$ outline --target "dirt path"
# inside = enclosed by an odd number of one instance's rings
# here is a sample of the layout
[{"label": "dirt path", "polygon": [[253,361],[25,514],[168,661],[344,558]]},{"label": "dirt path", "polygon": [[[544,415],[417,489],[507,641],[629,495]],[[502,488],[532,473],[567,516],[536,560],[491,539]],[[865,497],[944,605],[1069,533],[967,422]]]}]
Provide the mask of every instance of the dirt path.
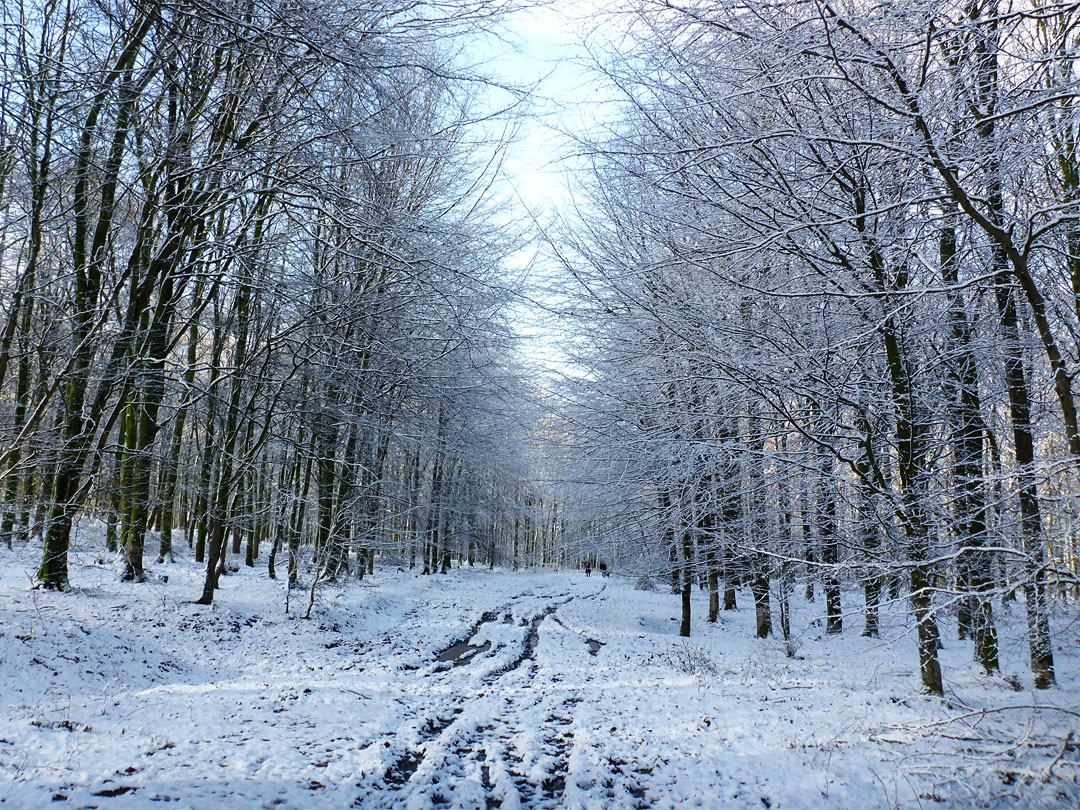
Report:
[{"label": "dirt path", "polygon": [[[743,810],[807,807],[824,810],[866,808],[1076,807],[1076,685],[1067,680],[1034,712],[1031,696],[969,670],[970,650],[954,642],[941,652],[951,668],[956,705],[921,697],[905,614],[885,614],[888,639],[868,640],[851,633],[835,638],[806,625],[801,655],[789,659],[774,641],[756,639],[753,611],[726,612],[715,626],[702,620],[705,595],[695,594],[698,621],[688,642],[679,638],[677,609],[668,593],[637,591],[626,579],[603,582],[551,572],[492,572],[464,569],[437,578],[384,569],[376,581],[326,589],[310,622],[284,613],[280,585],[253,571],[231,577],[219,603],[208,610],[185,601],[203,575],[195,565],[177,565],[167,586],[128,585],[88,563],[77,573],[83,586],[66,594],[31,592],[9,575],[0,603],[0,807],[147,808],[312,810],[318,808],[501,810],[678,810],[696,806]],[[1022,631],[1003,637],[1014,669],[1026,659]],[[817,606],[798,601],[796,615],[810,623]],[[1062,642],[1062,653],[1079,648],[1071,636]]]},{"label": "dirt path", "polygon": [[[355,803],[355,807],[474,807],[505,810],[552,810],[564,806],[571,757],[585,755],[575,741],[575,708],[583,699],[587,685],[575,683],[567,671],[537,665],[536,651],[543,634],[556,630],[580,637],[579,656],[595,656],[603,643],[574,631],[559,619],[557,611],[575,598],[567,593],[537,594],[525,593],[498,609],[485,613],[466,637],[437,652],[433,669],[417,674],[429,681],[429,691],[439,694],[471,671],[486,669],[506,646],[515,653],[509,662],[495,666],[478,678],[480,690],[470,695],[463,687],[451,711],[425,717],[417,740],[404,748],[384,772],[367,782]],[[503,644],[481,638],[489,625],[497,624],[514,628],[513,638]],[[613,762],[607,786],[596,786],[614,796],[609,788],[621,774]],[[397,736],[404,737],[416,721],[410,717]],[[578,784],[577,789],[591,789],[593,784]],[[385,740],[384,745],[394,747],[394,740]],[[535,602],[546,604],[537,612]],[[647,807],[643,801],[630,806]]]}]

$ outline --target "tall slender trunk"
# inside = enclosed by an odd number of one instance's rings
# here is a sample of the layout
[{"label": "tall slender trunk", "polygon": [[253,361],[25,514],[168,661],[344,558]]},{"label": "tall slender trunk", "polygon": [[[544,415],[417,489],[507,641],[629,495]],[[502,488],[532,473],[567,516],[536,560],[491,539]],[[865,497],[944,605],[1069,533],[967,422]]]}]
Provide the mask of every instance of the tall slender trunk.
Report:
[{"label": "tall slender trunk", "polygon": [[803,553],[804,568],[806,580],[804,596],[807,602],[813,603],[815,599],[815,582],[817,574],[814,533],[812,483],[808,475],[803,481],[799,497],[801,521],[801,534]]},{"label": "tall slender trunk", "polygon": [[[744,522],[746,534],[746,544],[752,549],[748,556],[751,592],[755,603],[756,634],[758,638],[767,638],[772,632],[772,616],[770,602],[771,559],[768,555],[769,527],[764,469],[765,461],[765,442],[757,404],[752,402],[748,407],[746,419],[746,450],[742,455],[747,467],[745,476],[748,502],[748,513]],[[747,297],[740,305],[741,313],[748,335],[753,333],[752,303]]]},{"label": "tall slender trunk", "polygon": [[691,601],[693,578],[693,539],[688,524],[684,528],[681,538],[681,610],[680,637],[687,637],[691,636]]},{"label": "tall slender trunk", "polygon": [[878,464],[871,417],[864,412],[859,417],[862,436],[860,454],[855,466],[857,475],[858,503],[857,531],[860,548],[865,558],[866,571],[864,575],[864,601],[865,623],[861,636],[875,638],[880,636],[880,605],[882,589],[882,577],[880,571],[881,538],[877,523],[876,495],[878,490],[874,485],[874,468]]},{"label": "tall slender trunk", "polygon": [[[777,477],[778,521],[778,532],[782,551],[777,568],[777,598],[781,636],[787,642],[791,637],[791,615],[790,598],[792,587],[795,548],[793,526],[795,505],[788,479],[782,471]],[[781,433],[779,440],[779,451],[781,460],[785,460],[787,455],[787,433]],[[788,644],[787,649],[794,655],[794,649]]]},{"label": "tall slender trunk", "polygon": [[720,573],[717,557],[715,500],[716,494],[712,476],[705,476],[704,487],[704,496],[701,500],[700,507],[701,514],[699,518],[700,540],[704,548],[706,581],[709,593],[709,604],[707,620],[710,624],[718,621],[720,606],[719,581]]},{"label": "tall slender trunk", "polygon": [[214,332],[210,366],[210,377],[207,387],[205,428],[203,439],[198,490],[195,509],[198,525],[195,546],[195,559],[199,564],[205,561],[206,546],[211,528],[210,511],[217,478],[222,466],[217,463],[219,455],[217,426],[218,414],[218,391],[221,375],[221,359],[225,344],[225,333],[215,293]]},{"label": "tall slender trunk", "polygon": [[[316,436],[313,430],[303,461],[303,471],[296,477],[292,509],[288,531],[288,579],[291,586],[299,585],[299,551],[303,532],[304,520],[316,450]],[[302,458],[298,455],[296,462],[299,468]]]},{"label": "tall slender trunk", "polygon": [[1046,581],[1046,569],[1041,518],[1034,467],[1034,445],[1030,419],[1029,387],[1020,341],[1013,283],[1007,272],[1000,270],[996,276],[995,292],[1000,317],[1005,355],[1005,381],[1009,399],[1017,468],[1016,477],[1021,519],[1020,524],[1021,547],[1024,555],[1024,582],[1031,667],[1036,688],[1048,688],[1056,682],[1049,624]]},{"label": "tall slender trunk", "polygon": [[207,605],[212,604],[219,577],[219,565],[223,564],[230,506],[233,496],[233,488],[237,482],[234,473],[235,449],[240,427],[244,374],[247,363],[247,358],[252,298],[252,288],[249,279],[245,279],[238,289],[234,306],[237,332],[232,357],[233,374],[217,470],[217,485],[209,517],[209,544],[206,573],[202,593],[196,603]]},{"label": "tall slender trunk", "polygon": [[993,558],[984,549],[987,527],[986,485],[983,478],[984,458],[984,431],[977,365],[967,313],[959,283],[954,205],[947,205],[939,235],[939,259],[943,283],[948,291],[948,315],[950,323],[950,373],[953,390],[950,404],[953,441],[953,478],[957,493],[954,504],[954,531],[961,548],[957,568],[962,589],[958,628],[961,636],[970,635],[974,641],[974,656],[988,674],[999,668],[997,636],[989,595],[994,587]]},{"label": "tall slender trunk", "polygon": [[821,465],[818,478],[818,530],[819,544],[823,574],[823,590],[825,598],[826,616],[826,634],[838,634],[842,632],[843,623],[839,573],[839,530],[837,516],[836,480],[832,469],[833,465],[831,457],[822,454],[820,461]]},{"label": "tall slender trunk", "polygon": [[1034,466],[1034,444],[1030,421],[1030,390],[1020,337],[1013,276],[1026,295],[1052,370],[1071,452],[1080,456],[1080,432],[1071,391],[1071,376],[1067,373],[1048,326],[1043,303],[1030,277],[1026,256],[1013,249],[1011,237],[1001,238],[1006,224],[1001,178],[1000,154],[995,145],[996,121],[993,115],[998,103],[998,24],[997,9],[995,1],[988,9],[976,44],[977,90],[981,105],[989,114],[979,119],[976,131],[982,141],[990,146],[990,158],[986,170],[988,180],[987,209],[992,226],[992,267],[1005,356],[1005,383],[1009,398],[1017,469],[1017,486],[1021,517],[1020,535],[1024,559],[1029,644],[1031,667],[1036,688],[1047,688],[1056,682],[1048,614],[1044,542]]},{"label": "tall slender trunk", "polygon": [[[199,332],[197,317],[192,317],[189,325],[181,396],[173,423],[172,436],[167,454],[163,462],[158,488],[161,505],[160,535],[158,563],[172,560],[173,550],[172,532],[175,520],[174,512],[176,503],[175,492],[179,468],[180,453],[183,443],[187,417],[192,400],[196,369]],[[196,284],[192,306],[193,314],[199,311],[202,298],[202,281]]]},{"label": "tall slender trunk", "polygon": [[[33,294],[41,237],[41,213],[37,195],[44,195],[44,188],[36,191],[31,216],[30,242],[27,266],[22,275],[9,318],[12,325],[21,319],[18,331],[19,348],[14,409],[12,415],[11,434],[17,437],[25,422],[28,410],[30,389],[30,354],[29,337],[33,322],[34,304],[35,299]],[[10,548],[18,505],[16,502],[20,480],[33,475],[32,468],[25,475],[20,471],[21,449],[17,444],[11,454],[4,483],[3,504],[3,515],[0,519],[0,541]],[[48,158],[44,157],[42,173],[47,175]],[[4,378],[0,369],[0,384]]]}]

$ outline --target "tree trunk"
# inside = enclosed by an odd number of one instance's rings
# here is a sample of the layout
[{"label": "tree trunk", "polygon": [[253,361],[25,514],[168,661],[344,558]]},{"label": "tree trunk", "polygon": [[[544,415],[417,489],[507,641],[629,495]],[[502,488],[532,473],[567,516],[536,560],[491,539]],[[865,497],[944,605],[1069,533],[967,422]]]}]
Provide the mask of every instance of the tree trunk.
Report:
[{"label": "tree trunk", "polygon": [[688,638],[691,634],[691,602],[693,578],[693,555],[692,538],[689,531],[683,531],[681,545],[682,552],[681,581],[681,611],[680,636]]},{"label": "tree trunk", "polygon": [[958,489],[954,507],[954,532],[961,547],[957,568],[961,587],[958,629],[961,637],[970,636],[974,641],[974,656],[988,674],[999,668],[997,637],[989,595],[994,586],[992,556],[984,550],[987,522],[986,487],[983,479],[984,453],[982,406],[979,390],[977,365],[967,313],[959,284],[953,206],[948,206],[939,235],[939,255],[942,279],[949,292],[949,319],[951,328],[950,375],[955,392],[951,398],[954,484]]},{"label": "tree trunk", "polygon": [[834,477],[831,458],[822,454],[820,471],[818,479],[818,533],[823,573],[823,588],[826,604],[826,634],[841,634],[843,625],[840,586],[838,573],[839,563],[839,535]]},{"label": "tree trunk", "polygon": [[1017,485],[1021,516],[1020,533],[1024,561],[1026,606],[1031,667],[1036,688],[1048,688],[1056,682],[1050,633],[1046,589],[1046,570],[1042,536],[1042,526],[1034,467],[1034,444],[1030,421],[1030,406],[1029,389],[1021,346],[1012,280],[1004,270],[998,270],[995,289],[1002,330],[1005,355],[1005,381],[1009,399],[1017,468]]}]

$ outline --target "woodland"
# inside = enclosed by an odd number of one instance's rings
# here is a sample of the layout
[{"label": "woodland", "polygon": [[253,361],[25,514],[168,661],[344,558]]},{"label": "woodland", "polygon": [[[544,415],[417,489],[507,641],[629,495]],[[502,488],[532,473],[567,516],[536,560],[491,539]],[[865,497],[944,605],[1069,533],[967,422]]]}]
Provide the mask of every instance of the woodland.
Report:
[{"label": "woodland", "polygon": [[[1074,383],[1080,367],[1080,3],[1051,0],[631,0],[583,6],[489,0],[4,0],[0,25],[0,774],[10,773],[12,807],[79,790],[136,806],[179,771],[162,767],[120,794],[76,774],[71,745],[118,754],[75,717],[167,687],[235,683],[208,663],[220,648],[265,702],[283,685],[362,696],[351,725],[313,711],[305,727],[330,727],[357,748],[290,759],[313,741],[298,737],[220,789],[174,783],[182,807],[241,806],[678,807],[722,789],[730,807],[1076,806],[1080,791],[1080,420]],[[799,700],[800,731],[768,726],[760,743],[807,783],[766,784],[709,735],[754,726],[743,701]],[[517,21],[532,13],[565,28],[574,83],[507,75]],[[565,195],[542,209],[527,204],[512,167],[539,126]],[[224,711],[196,689],[174,713]],[[167,643],[168,653],[132,668],[126,653]],[[854,694],[865,696],[866,716],[835,726]],[[65,637],[93,667],[65,669]],[[739,758],[761,750],[732,735]],[[857,725],[877,711],[890,729]],[[209,724],[220,748],[232,732]]]}]

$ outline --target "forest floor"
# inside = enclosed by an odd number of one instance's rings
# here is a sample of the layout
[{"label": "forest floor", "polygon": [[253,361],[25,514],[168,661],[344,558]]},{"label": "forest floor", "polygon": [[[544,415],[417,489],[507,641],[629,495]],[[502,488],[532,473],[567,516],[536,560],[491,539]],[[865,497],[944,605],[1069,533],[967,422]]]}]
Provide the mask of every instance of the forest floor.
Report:
[{"label": "forest floor", "polygon": [[[942,656],[947,686],[945,701],[921,695],[904,604],[887,610],[881,640],[861,638],[857,594],[845,595],[853,612],[842,636],[826,636],[815,619],[820,606],[800,600],[795,603],[796,655],[788,658],[780,641],[753,638],[753,612],[745,601],[713,626],[704,622],[705,595],[695,592],[693,638],[678,638],[678,599],[663,591],[637,591],[633,579],[539,570],[517,572],[465,567],[437,577],[385,566],[363,581],[321,588],[311,620],[297,618],[306,607],[306,592],[292,591],[291,615],[286,615],[284,583],[269,581],[261,567],[225,577],[213,608],[194,606],[202,573],[190,559],[153,569],[168,582],[120,583],[114,566],[87,552],[73,555],[71,593],[31,591],[34,550],[0,551],[0,806],[41,807],[65,801],[74,808],[501,808],[740,808],[744,809],[942,807],[1076,808],[1080,803],[1080,629],[1076,615],[1054,617],[1059,687],[1035,693],[1025,665],[1023,604],[999,612],[1004,677],[982,677],[971,664],[970,644],[946,641]],[[944,639],[954,638],[956,626],[944,620]]]}]

